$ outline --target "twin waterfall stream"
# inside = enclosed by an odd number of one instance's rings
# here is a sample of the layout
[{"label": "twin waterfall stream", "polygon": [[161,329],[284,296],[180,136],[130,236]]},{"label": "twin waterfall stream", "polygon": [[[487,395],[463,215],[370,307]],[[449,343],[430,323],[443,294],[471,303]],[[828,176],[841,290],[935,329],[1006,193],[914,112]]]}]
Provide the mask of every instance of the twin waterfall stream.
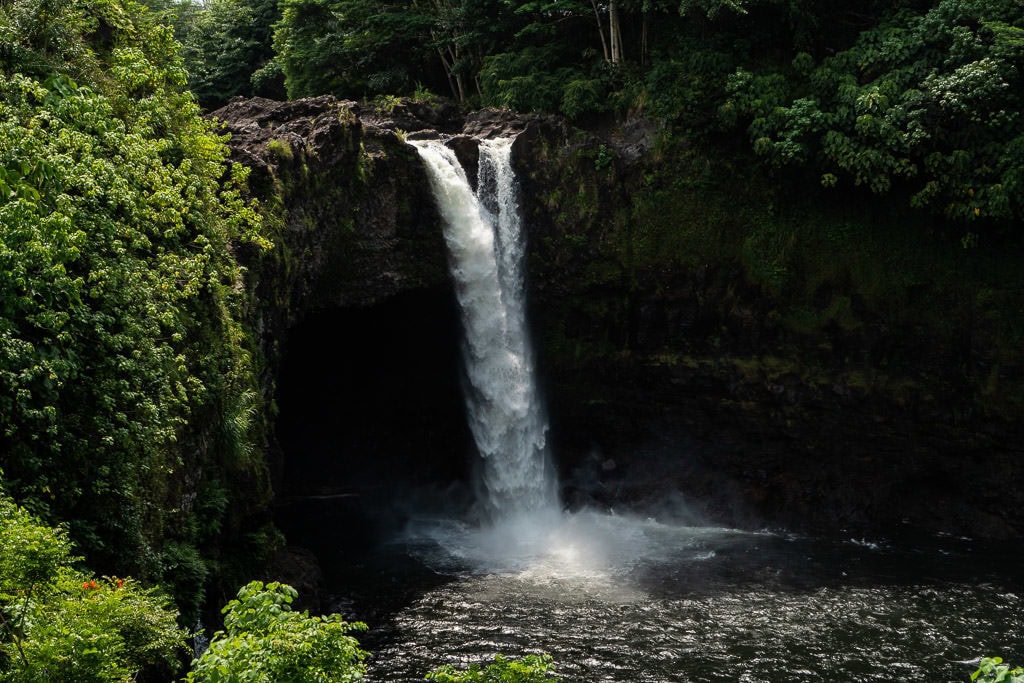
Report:
[{"label": "twin waterfall stream", "polygon": [[494,521],[557,507],[556,484],[545,443],[547,425],[536,388],[525,317],[523,264],[524,250],[515,176],[511,163],[512,138],[481,141],[479,149],[479,172],[475,194],[455,153],[439,141],[414,142],[427,167],[430,181],[442,215],[452,274],[461,311],[464,333],[464,363],[467,379],[465,390],[468,421],[481,458],[484,512]]},{"label": "twin waterfall stream", "polygon": [[[529,653],[550,652],[564,683],[792,682],[920,680],[967,681],[981,655],[1000,655],[1018,662],[1024,649],[1024,580],[1012,563],[978,560],[1004,557],[963,538],[919,537],[898,544],[878,539],[817,539],[776,530],[744,531],[704,526],[674,498],[631,514],[618,510],[562,509],[546,440],[547,422],[533,373],[524,307],[523,238],[510,159],[511,139],[481,141],[476,193],[453,152],[440,141],[412,141],[424,163],[443,219],[453,281],[462,316],[465,411],[480,458],[475,508],[443,491],[425,493],[433,504],[407,510],[405,530],[362,557],[352,557],[339,547],[339,601],[371,626],[363,642],[372,653],[367,681],[385,683],[422,681],[424,674],[440,664],[484,663],[498,653],[514,657]],[[682,460],[690,456],[682,443],[671,453]]]}]

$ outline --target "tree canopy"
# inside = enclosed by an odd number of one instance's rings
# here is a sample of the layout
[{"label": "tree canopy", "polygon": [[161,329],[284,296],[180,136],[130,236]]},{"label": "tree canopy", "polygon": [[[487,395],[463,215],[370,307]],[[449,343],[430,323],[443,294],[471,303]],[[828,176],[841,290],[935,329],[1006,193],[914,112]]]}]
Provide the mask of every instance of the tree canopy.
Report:
[{"label": "tree canopy", "polygon": [[963,223],[1007,226],[1021,217],[1020,67],[1024,9],[1015,0],[879,0],[858,5],[819,0],[715,0],[587,2],[580,0],[440,0],[407,4],[371,0],[286,0],[274,29],[274,69],[282,73],[290,97],[329,93],[344,97],[408,94],[423,87],[469,103],[528,111],[557,111],[575,119],[643,111],[699,135],[717,135],[737,125],[748,130],[753,151],[772,166],[803,167],[827,187],[849,183],[872,192],[899,194],[912,205]]},{"label": "tree canopy", "polygon": [[849,181],[876,194],[899,192],[913,205],[965,223],[987,220],[1006,226],[1024,217],[1024,129],[1021,118],[1024,93],[1024,5],[1013,0],[942,0],[922,11],[901,11],[874,28],[861,33],[852,47],[818,61],[805,52],[795,56],[789,72],[756,73],[741,68],[729,79],[730,98],[722,107],[727,118],[746,118],[754,150],[776,166],[794,165],[812,168],[826,187]]},{"label": "tree canopy", "polygon": [[178,22],[184,63],[189,67],[189,88],[195,95],[201,105],[210,108],[222,105],[232,96],[262,96],[283,98],[285,94],[282,76],[273,61],[272,27],[281,15],[277,0],[212,0],[197,7],[184,5],[173,8],[178,16],[187,15]]}]

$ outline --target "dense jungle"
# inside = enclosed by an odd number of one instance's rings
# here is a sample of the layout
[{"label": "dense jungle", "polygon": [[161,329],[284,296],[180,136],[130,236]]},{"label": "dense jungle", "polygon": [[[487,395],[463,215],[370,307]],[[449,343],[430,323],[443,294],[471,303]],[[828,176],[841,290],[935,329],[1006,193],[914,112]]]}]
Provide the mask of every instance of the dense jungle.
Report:
[{"label": "dense jungle", "polygon": [[[1019,0],[200,0],[0,0],[0,681],[348,681],[352,680],[527,681],[883,680],[904,666],[924,680],[1023,680],[1024,672],[989,656],[1023,663],[1020,567],[1024,511],[1024,4]],[[441,577],[502,573],[447,565],[426,549],[410,564],[380,555],[383,539],[409,538],[411,521],[461,514],[475,530],[503,518],[472,398],[471,323],[452,246],[450,206],[428,164],[440,139],[488,216],[507,211],[486,193],[494,139],[510,139],[507,151],[524,238],[522,289],[527,357],[536,367],[538,443],[557,515],[617,514],[730,534],[685,541],[700,553],[662,558],[643,595],[671,592],[672,606],[748,585],[768,561],[782,573],[820,551],[776,543],[846,543],[897,554],[924,539],[961,560],[952,579],[931,555],[887,576],[901,588],[921,581],[993,587],[991,602],[964,588],[932,619],[956,631],[962,615],[980,635],[956,646],[941,639],[887,652],[877,671],[817,664],[848,641],[816,643],[801,661],[725,647],[713,666],[664,654],[675,647],[636,640],[636,651],[663,653],[664,671],[630,655],[540,637],[549,627],[521,618],[527,633],[467,645],[401,641],[408,605],[473,604],[476,598],[444,595]],[[782,592],[815,599],[777,609],[812,613],[842,592],[837,608],[872,623],[871,603],[918,604],[902,592],[878,594],[845,545],[833,561],[861,581],[851,598],[826,570]],[[622,532],[602,521],[584,535],[604,537],[633,564],[666,529]],[[668,575],[705,576],[697,559],[730,556],[743,561],[692,589],[666,588]],[[744,621],[710,598],[699,630]],[[601,625],[643,618],[615,610],[589,613]],[[446,607],[424,629],[460,631]],[[945,653],[941,665],[912,662],[928,649]],[[666,624],[691,623],[659,602]],[[761,535],[738,552],[732,533]],[[457,546],[447,526],[430,543]],[[414,588],[379,588],[371,575]],[[617,593],[606,604],[641,604]]]}]

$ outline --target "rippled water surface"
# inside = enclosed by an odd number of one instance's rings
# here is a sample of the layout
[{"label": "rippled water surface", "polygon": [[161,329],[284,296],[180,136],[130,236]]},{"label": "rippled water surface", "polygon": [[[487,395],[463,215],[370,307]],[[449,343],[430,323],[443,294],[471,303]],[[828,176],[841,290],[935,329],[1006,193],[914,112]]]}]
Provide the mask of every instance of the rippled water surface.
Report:
[{"label": "rippled water surface", "polygon": [[372,630],[360,638],[372,652],[371,681],[414,681],[438,664],[479,662],[498,652],[514,655],[543,651],[552,654],[565,681],[966,681],[979,655],[1000,654],[1009,660],[1024,661],[1024,608],[1021,587],[1021,556],[1010,548],[985,548],[963,539],[935,538],[898,546],[861,540],[825,541],[780,534],[665,526],[652,521],[576,514],[555,520],[524,520],[521,527],[484,532],[447,521],[428,521],[337,575],[345,611],[368,622]]}]

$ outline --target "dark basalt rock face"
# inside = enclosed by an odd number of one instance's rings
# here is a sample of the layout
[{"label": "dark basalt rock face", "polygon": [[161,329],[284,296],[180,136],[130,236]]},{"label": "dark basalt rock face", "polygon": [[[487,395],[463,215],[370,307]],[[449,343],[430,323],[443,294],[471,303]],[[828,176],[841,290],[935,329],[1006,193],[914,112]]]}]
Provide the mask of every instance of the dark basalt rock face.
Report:
[{"label": "dark basalt rock face", "polygon": [[280,298],[282,290],[289,293],[288,314],[285,328],[302,316],[303,312],[327,306],[361,306],[375,304],[399,292],[446,282],[445,252],[434,203],[416,152],[389,129],[363,123],[358,117],[359,105],[325,96],[284,103],[257,98],[236,100],[212,114],[231,135],[233,158],[253,169],[249,184],[281,223],[274,237],[283,249],[255,270],[259,287],[269,281],[274,291],[257,293],[260,301]]},{"label": "dark basalt rock face", "polygon": [[275,315],[283,305],[287,311],[282,330],[295,323],[307,311],[329,306],[363,306],[376,304],[398,293],[448,283],[445,251],[437,210],[418,154],[404,139],[444,137],[475,181],[479,139],[521,132],[528,120],[500,110],[483,110],[469,114],[446,100],[433,105],[403,99],[384,109],[325,96],[288,102],[238,98],[211,114],[231,136],[232,159],[251,168],[250,187],[279,222],[275,238],[283,248],[270,256],[251,256],[262,261],[252,269],[259,302],[273,301]]},{"label": "dark basalt rock face", "polygon": [[[490,110],[468,114],[451,104],[430,106],[403,100],[387,110],[323,97],[287,103],[241,99],[214,113],[232,135],[233,158],[253,168],[250,185],[276,218],[275,252],[247,255],[257,308],[253,324],[267,360],[267,396],[271,398],[291,331],[308,320],[332,319],[330,334],[362,334],[370,327],[379,331],[375,341],[341,344],[339,354],[364,354],[325,376],[373,378],[356,367],[388,364],[412,351],[394,339],[417,334],[410,329],[388,329],[378,316],[353,313],[373,309],[412,319],[429,335],[432,321],[447,321],[432,343],[438,348],[457,343],[448,273],[441,226],[423,167],[407,140],[442,135],[474,179],[479,139],[518,133],[513,149],[529,243],[530,311],[542,382],[550,406],[553,448],[562,471],[567,504],[638,508],[660,515],[668,498],[700,520],[749,527],[773,526],[845,534],[897,534],[906,529],[995,538],[1018,538],[1024,531],[1024,495],[1011,484],[1024,476],[1024,427],[1015,422],[972,415],[953,385],[912,396],[885,395],[855,384],[834,359],[843,354],[869,356],[873,345],[891,343],[884,330],[831,331],[832,352],[802,347],[780,326],[769,294],[749,281],[741,265],[727,260],[691,267],[637,261],[629,250],[635,237],[621,218],[657,162],[652,150],[657,131],[640,119],[601,136],[576,130],[557,117],[525,116]],[[444,401],[431,401],[429,385],[459,373],[452,353],[433,374],[424,372],[411,388],[393,372],[384,392],[357,384],[335,405],[342,452],[334,472],[330,454],[303,461],[308,469],[285,494],[308,494],[317,484],[340,485],[353,470],[365,481],[396,476],[406,467],[422,480],[460,476],[469,446],[454,381],[443,384]],[[426,417],[405,416],[398,430],[424,430],[399,438],[387,420],[387,406],[411,398]],[[290,429],[297,429],[311,405],[290,407]],[[383,417],[357,404],[376,400]],[[315,339],[321,330],[304,328],[301,338]],[[293,386],[289,396],[319,395]],[[428,453],[415,451],[421,441],[435,444]],[[317,381],[315,363],[302,368]]]},{"label": "dark basalt rock face", "polygon": [[[452,320],[446,251],[438,214],[419,155],[391,129],[359,120],[360,105],[326,96],[284,103],[261,99],[238,99],[212,114],[229,134],[233,159],[251,168],[249,187],[264,208],[266,232],[275,245],[270,252],[240,245],[251,295],[250,326],[260,351],[265,402],[277,407],[268,420],[268,449],[277,500],[275,520],[292,542],[315,549],[310,528],[322,535],[346,528],[348,537],[372,535],[373,509],[385,493],[367,485],[369,479],[401,481],[405,470],[412,478],[424,472],[405,465],[418,451],[395,439],[373,438],[427,424],[439,449],[461,452],[465,427],[457,392],[456,350],[419,370],[411,364],[410,348],[457,348],[457,333]],[[310,519],[330,520],[337,529],[329,530],[308,524]],[[419,399],[429,385],[436,391],[433,402]],[[397,321],[391,325],[376,310]]]},{"label": "dark basalt rock face", "polygon": [[[620,507],[625,504],[665,514],[664,492],[677,491],[675,510],[701,520],[747,527],[778,527],[827,533],[897,535],[924,531],[990,538],[1019,538],[1024,532],[1024,494],[1014,484],[1024,473],[1024,425],[1014,419],[982,413],[954,379],[956,351],[910,333],[898,337],[881,322],[853,329],[829,328],[826,338],[797,339],[781,324],[771,294],[750,281],[741,264],[725,260],[692,267],[634,255],[634,226],[621,219],[657,163],[650,155],[651,128],[640,122],[625,125],[617,137],[584,134],[555,119],[534,119],[517,141],[514,158],[522,185],[521,202],[531,234],[529,284],[532,317],[552,423],[552,439],[562,467],[567,504]],[[921,383],[911,392],[880,389],[856,382],[882,348],[898,345],[917,362]],[[863,359],[852,373],[846,358]]]}]

